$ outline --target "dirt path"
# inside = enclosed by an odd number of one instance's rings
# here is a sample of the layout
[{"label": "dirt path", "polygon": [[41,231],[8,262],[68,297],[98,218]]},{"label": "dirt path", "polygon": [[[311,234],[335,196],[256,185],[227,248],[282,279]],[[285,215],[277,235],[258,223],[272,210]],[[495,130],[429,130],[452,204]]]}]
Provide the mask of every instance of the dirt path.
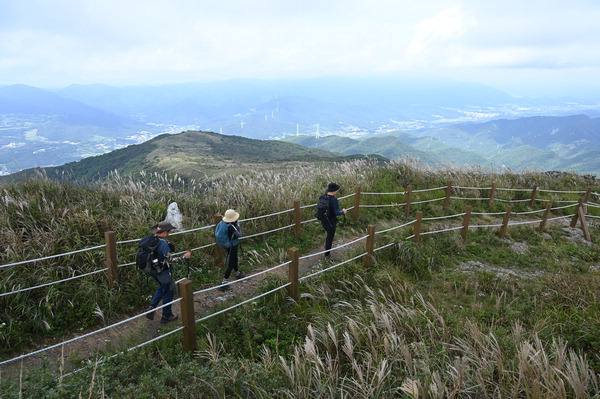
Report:
[{"label": "dirt path", "polygon": [[[129,348],[165,333],[173,328],[180,326],[180,320],[165,325],[160,323],[160,309],[152,321],[143,316],[107,330],[46,351],[5,365],[0,367],[0,378],[7,378],[18,377],[21,372],[41,367],[42,362],[46,361],[58,371],[61,366],[66,374],[76,368],[72,364],[78,364],[77,359],[94,359],[100,351],[107,351],[112,353]],[[269,273],[265,273],[259,276],[231,284],[231,289],[224,292],[216,289],[194,295],[196,317],[209,314],[215,307],[231,301],[239,301],[251,298],[255,295],[261,283],[267,276],[275,274],[282,276],[287,276],[288,268],[284,266]],[[305,259],[301,259],[299,265],[299,276],[306,275],[323,264],[323,255],[317,255]],[[32,348],[27,353],[46,347],[83,335],[88,332],[80,333],[45,341],[39,348]],[[362,241],[332,252],[333,261],[345,259],[343,253],[364,244]],[[333,245],[335,247],[355,239],[355,237],[345,237],[341,235],[335,241]],[[173,314],[180,315],[180,304],[173,304]],[[248,275],[256,274],[269,268],[265,267],[247,272]],[[310,254],[321,252],[323,247],[313,248]],[[133,313],[121,319],[122,320],[135,316]]]}]

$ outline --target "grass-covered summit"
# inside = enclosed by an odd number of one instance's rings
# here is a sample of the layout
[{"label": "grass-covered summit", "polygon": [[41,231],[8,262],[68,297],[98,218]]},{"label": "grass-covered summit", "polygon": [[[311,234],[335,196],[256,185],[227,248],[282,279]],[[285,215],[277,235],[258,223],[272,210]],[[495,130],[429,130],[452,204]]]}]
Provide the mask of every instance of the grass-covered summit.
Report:
[{"label": "grass-covered summit", "polygon": [[239,174],[243,171],[270,169],[274,168],[283,169],[318,162],[335,162],[355,158],[323,150],[307,148],[296,144],[272,140],[260,140],[200,131],[188,131],[173,135],[165,134],[141,144],[128,146],[105,154],[87,158],[60,166],[31,169],[8,176],[5,180],[13,181],[42,175],[64,181],[92,181],[104,179],[114,170],[123,175],[136,175],[143,171],[177,174],[187,178],[201,180],[217,178],[227,174]]}]

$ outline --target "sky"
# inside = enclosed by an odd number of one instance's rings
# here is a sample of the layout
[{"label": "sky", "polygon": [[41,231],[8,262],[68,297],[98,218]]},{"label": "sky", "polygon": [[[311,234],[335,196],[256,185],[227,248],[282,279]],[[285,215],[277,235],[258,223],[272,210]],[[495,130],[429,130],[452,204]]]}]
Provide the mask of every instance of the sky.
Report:
[{"label": "sky", "polygon": [[272,79],[302,77],[433,76],[486,84],[516,96],[549,97],[598,95],[600,87],[600,1],[592,0],[295,0],[0,0],[0,85],[25,84],[45,88],[61,88],[72,84],[147,85],[187,82],[200,82],[242,78]]}]

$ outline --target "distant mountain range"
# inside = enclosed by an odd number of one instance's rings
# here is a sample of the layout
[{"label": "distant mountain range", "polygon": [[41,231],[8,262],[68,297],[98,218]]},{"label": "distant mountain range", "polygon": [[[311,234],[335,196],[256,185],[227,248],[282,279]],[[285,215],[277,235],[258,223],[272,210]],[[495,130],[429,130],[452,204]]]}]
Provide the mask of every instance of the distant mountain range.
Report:
[{"label": "distant mountain range", "polygon": [[[55,90],[47,90],[21,85],[0,87],[0,175],[32,167],[59,165],[145,141],[160,134],[194,130],[209,131],[252,138],[278,138],[297,134],[335,134],[352,138],[395,131],[404,131],[419,135],[422,131],[447,127],[463,122],[484,122],[499,118],[514,119],[525,116],[543,115],[560,116],[583,113],[591,117],[600,116],[598,103],[584,103],[573,99],[541,100],[515,98],[495,89],[481,85],[456,81],[407,78],[387,79],[366,78],[362,79],[331,78],[327,79],[263,80],[234,80],[218,82],[168,85],[149,87],[114,87],[102,85],[77,85]],[[405,151],[422,151],[418,154],[428,161],[433,143],[429,141],[423,150],[418,142],[405,138],[413,148]],[[570,153],[578,150],[564,147],[542,149],[557,154],[561,159],[577,156]],[[439,147],[435,159],[443,155],[456,159],[455,151]],[[588,158],[581,152],[583,169]],[[440,143],[456,146],[439,137]],[[474,151],[488,159],[490,155]],[[388,156],[395,152],[388,148]]]},{"label": "distant mountain range", "polygon": [[[345,156],[318,149],[313,149],[291,143],[273,140],[260,140],[228,135],[222,135],[210,132],[188,131],[178,134],[164,134],[138,145],[132,145],[101,155],[86,158],[76,162],[72,162],[61,166],[29,169],[6,176],[0,177],[0,181],[17,181],[28,177],[45,176],[71,182],[88,182],[105,179],[110,172],[117,170],[122,175],[140,176],[140,172],[176,173],[181,176],[197,180],[214,179],[227,174],[238,174],[244,172],[276,168],[281,169],[294,167],[309,163],[336,162],[364,157],[362,156]],[[381,156],[372,158],[384,160]]]},{"label": "distant mountain range", "polygon": [[390,158],[411,157],[418,158],[427,163],[435,165],[450,163],[459,165],[472,164],[495,168],[558,170],[600,175],[600,118],[593,118],[583,115],[561,117],[533,117],[510,120],[503,119],[482,123],[461,124],[411,134],[404,132],[395,132],[356,139],[334,136],[318,138],[314,136],[290,136],[284,140],[307,146],[347,154],[357,154],[374,153]]}]

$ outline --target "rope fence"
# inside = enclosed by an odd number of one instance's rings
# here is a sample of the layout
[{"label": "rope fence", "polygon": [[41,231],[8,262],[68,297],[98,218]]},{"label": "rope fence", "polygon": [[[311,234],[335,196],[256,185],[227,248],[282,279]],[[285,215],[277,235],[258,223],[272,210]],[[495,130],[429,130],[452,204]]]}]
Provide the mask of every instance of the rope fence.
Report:
[{"label": "rope fence", "polygon": [[[418,242],[420,236],[459,230],[463,229],[463,239],[467,230],[481,228],[500,227],[504,230],[508,226],[514,226],[543,223],[566,218],[573,218],[572,228],[579,219],[583,230],[587,229],[585,218],[600,218],[600,216],[584,214],[584,207],[591,204],[581,202],[550,208],[551,201],[547,201],[546,209],[517,212],[511,212],[509,206],[506,212],[471,212],[471,207],[467,205],[467,212],[434,217],[422,217],[422,212],[417,212],[417,218],[402,224],[376,232],[374,226],[369,226],[369,234],[355,239],[327,250],[301,256],[292,256],[292,249],[290,252],[291,260],[235,281],[202,289],[194,292],[190,292],[192,296],[248,280],[269,273],[286,266],[290,268],[290,280],[292,280],[292,269],[296,268],[296,278],[288,283],[222,310],[195,320],[194,324],[200,322],[266,296],[284,288],[297,289],[297,283],[361,258],[365,257],[365,264],[372,259],[373,253],[398,244],[393,242],[374,248],[374,236],[413,225],[414,233],[404,239],[414,239]],[[341,249],[367,239],[367,251],[309,275],[298,278],[297,273],[298,261]],[[169,305],[183,301],[182,308],[185,302],[182,297],[129,318],[60,343],[9,359],[0,362],[0,366],[34,356],[121,325]],[[420,231],[422,222],[450,219],[451,218],[464,217],[463,225],[422,232]],[[0,294],[1,297],[77,279],[91,275],[106,272],[110,268],[106,268],[88,273],[53,282]],[[504,222],[500,224],[470,225],[468,219],[472,215],[485,216],[490,215],[495,216],[504,215]],[[94,250],[109,247],[109,243],[98,246],[32,260],[17,262],[0,266],[1,268]],[[141,347],[170,335],[190,328],[183,326],[112,356],[108,359]],[[241,238],[247,239],[294,227],[301,224],[312,222],[318,219],[311,219],[303,221],[299,220],[292,224]],[[508,221],[508,215],[527,215],[545,212],[543,220]],[[562,209],[577,207],[576,213],[548,218],[548,211]],[[451,197],[447,195],[445,197],[413,202],[409,204],[419,204],[451,199],[469,200],[474,198]],[[291,209],[239,221],[248,221],[287,213],[297,210]],[[412,193],[445,189],[448,194],[450,185],[437,188],[418,190],[413,190]],[[215,224],[180,232],[179,234],[211,228]],[[369,193],[385,195],[406,195],[407,191],[396,193]],[[215,246],[215,242],[191,250],[195,251]],[[537,191],[534,189],[503,189],[507,191]],[[520,200],[504,200],[510,202],[535,201],[535,198]],[[564,193],[575,194],[588,193],[589,191],[569,191]],[[136,264],[132,262],[115,266],[119,268]],[[454,188],[487,190],[487,188],[461,187]],[[545,190],[536,190],[555,193],[559,191]],[[133,242],[133,239],[117,243]],[[352,197],[355,193],[339,199]],[[306,208],[315,205],[308,205],[297,209]],[[489,197],[481,200],[490,200]],[[368,207],[366,204],[359,207]],[[358,202],[353,206],[357,208]],[[294,299],[294,295],[289,295]]]}]

